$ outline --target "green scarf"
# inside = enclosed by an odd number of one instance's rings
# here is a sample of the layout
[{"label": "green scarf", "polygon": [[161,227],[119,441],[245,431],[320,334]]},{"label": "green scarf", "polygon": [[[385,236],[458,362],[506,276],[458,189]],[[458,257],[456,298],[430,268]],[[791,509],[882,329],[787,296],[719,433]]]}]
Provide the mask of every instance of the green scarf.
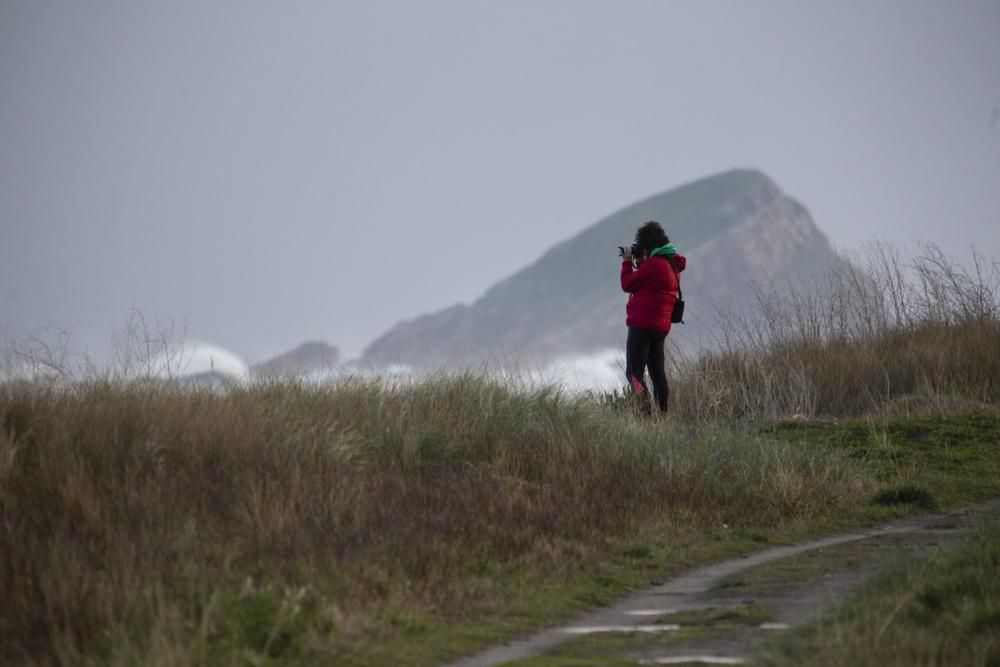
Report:
[{"label": "green scarf", "polygon": [[656,248],[651,252],[650,256],[663,256],[669,259],[678,253],[675,247],[672,243],[667,243],[666,245]]}]

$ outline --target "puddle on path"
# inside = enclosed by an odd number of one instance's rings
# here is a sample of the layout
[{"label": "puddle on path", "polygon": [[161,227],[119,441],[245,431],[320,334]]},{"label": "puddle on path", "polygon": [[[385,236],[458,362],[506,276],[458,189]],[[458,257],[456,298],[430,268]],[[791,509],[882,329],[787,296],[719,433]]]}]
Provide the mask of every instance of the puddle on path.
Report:
[{"label": "puddle on path", "polygon": [[662,624],[651,624],[647,625],[612,625],[571,627],[563,628],[560,631],[566,634],[589,634],[613,632],[626,633],[636,632],[649,633],[675,631],[680,629],[680,625]]},{"label": "puddle on path", "polygon": [[723,656],[685,655],[665,657],[651,660],[644,660],[639,664],[671,664],[675,665],[682,664],[741,664],[745,663],[744,658]]},{"label": "puddle on path", "polygon": [[630,616],[659,616],[671,613],[676,611],[676,609],[670,608],[664,608],[660,609],[639,609],[627,611],[625,613]]}]

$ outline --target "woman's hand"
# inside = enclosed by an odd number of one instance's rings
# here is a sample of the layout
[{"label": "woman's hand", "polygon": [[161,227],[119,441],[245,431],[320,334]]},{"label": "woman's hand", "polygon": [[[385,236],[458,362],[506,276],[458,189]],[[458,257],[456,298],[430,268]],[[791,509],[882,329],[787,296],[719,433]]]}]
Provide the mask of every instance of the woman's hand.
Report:
[{"label": "woman's hand", "polygon": [[621,256],[623,262],[627,262],[632,263],[633,258],[631,248],[625,247],[627,248],[623,248]]}]

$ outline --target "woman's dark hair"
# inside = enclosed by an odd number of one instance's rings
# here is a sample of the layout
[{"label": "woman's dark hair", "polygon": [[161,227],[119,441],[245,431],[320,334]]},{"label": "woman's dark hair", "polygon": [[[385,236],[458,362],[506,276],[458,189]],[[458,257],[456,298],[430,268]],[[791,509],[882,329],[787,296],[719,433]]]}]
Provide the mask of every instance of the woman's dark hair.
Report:
[{"label": "woman's dark hair", "polygon": [[648,221],[639,227],[635,235],[635,242],[643,251],[646,257],[655,249],[669,243],[669,239],[660,224],[655,221]]}]

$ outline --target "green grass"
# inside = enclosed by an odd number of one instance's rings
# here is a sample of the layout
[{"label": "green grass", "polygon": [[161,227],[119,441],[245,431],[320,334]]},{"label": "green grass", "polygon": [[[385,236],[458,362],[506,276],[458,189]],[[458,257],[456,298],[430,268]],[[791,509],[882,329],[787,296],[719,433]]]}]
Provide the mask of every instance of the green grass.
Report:
[{"label": "green grass", "polygon": [[804,445],[829,445],[847,453],[852,459],[861,462],[879,484],[879,491],[870,498],[877,505],[909,505],[922,509],[931,509],[937,505],[950,506],[1000,494],[1000,412],[973,412],[967,414],[888,419],[871,419],[840,424],[782,423],[766,430],[775,437]]},{"label": "green grass", "polygon": [[992,522],[977,529],[957,548],[910,560],[872,582],[852,598],[834,618],[800,630],[792,638],[776,642],[763,650],[758,665],[855,665],[859,666],[960,665],[990,667],[1000,664],[1000,522],[995,516]]},{"label": "green grass", "polygon": [[933,495],[926,489],[914,484],[903,484],[898,486],[884,488],[873,497],[872,504],[884,506],[905,505],[920,509],[931,511],[938,508],[938,504]]}]

